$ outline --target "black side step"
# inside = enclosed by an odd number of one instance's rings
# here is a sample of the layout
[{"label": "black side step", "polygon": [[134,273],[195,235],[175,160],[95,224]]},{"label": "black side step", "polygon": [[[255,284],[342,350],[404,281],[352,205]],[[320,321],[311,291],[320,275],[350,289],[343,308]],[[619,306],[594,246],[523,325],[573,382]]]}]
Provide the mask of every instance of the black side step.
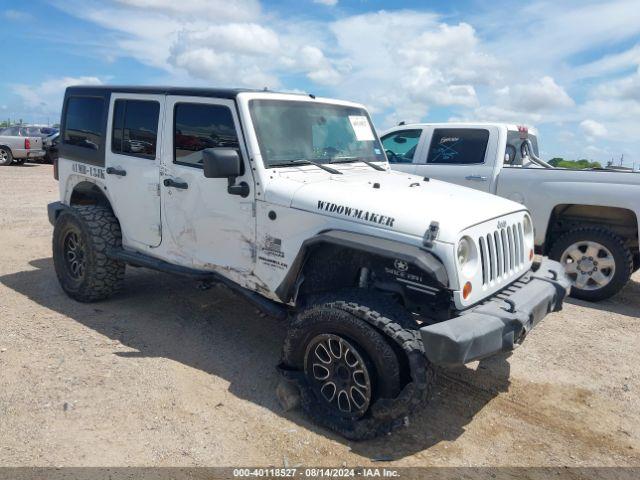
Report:
[{"label": "black side step", "polygon": [[187,277],[195,280],[206,281],[223,284],[235,293],[240,295],[252,303],[264,313],[278,319],[286,319],[288,313],[287,308],[284,304],[279,304],[243,287],[215,272],[199,270],[173,264],[139,253],[126,251],[122,249],[109,248],[106,255],[111,258],[134,266],[147,268],[171,274]]}]

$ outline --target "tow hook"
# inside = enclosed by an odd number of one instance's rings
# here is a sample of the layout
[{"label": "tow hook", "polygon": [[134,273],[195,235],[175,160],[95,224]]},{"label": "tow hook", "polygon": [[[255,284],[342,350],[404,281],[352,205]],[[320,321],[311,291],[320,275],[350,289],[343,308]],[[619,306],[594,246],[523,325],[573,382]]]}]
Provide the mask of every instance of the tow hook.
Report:
[{"label": "tow hook", "polygon": [[516,311],[516,305],[514,301],[511,299],[507,298],[502,300],[509,306],[506,308],[502,308],[509,313],[515,313]]}]

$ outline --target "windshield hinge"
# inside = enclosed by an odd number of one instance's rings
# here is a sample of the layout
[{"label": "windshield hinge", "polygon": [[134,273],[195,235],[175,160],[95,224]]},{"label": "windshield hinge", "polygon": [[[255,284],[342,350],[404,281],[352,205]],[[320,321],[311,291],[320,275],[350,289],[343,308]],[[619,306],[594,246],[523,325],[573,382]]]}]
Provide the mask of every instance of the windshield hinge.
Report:
[{"label": "windshield hinge", "polygon": [[423,245],[428,248],[432,248],[434,242],[437,238],[439,233],[439,222],[435,221],[432,221],[429,226],[429,227],[425,233],[423,239]]}]

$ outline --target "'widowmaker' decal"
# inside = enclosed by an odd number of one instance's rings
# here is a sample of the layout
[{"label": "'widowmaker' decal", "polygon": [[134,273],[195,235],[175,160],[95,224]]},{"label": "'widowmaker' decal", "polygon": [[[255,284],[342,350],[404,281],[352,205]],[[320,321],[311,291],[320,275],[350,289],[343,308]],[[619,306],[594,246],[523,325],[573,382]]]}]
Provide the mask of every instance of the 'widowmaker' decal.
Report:
[{"label": "'widowmaker' decal", "polygon": [[330,213],[334,213],[357,219],[364,220],[373,223],[393,227],[395,218],[364,210],[346,206],[336,204],[331,202],[327,202],[319,200],[317,205],[318,210],[326,211]]}]

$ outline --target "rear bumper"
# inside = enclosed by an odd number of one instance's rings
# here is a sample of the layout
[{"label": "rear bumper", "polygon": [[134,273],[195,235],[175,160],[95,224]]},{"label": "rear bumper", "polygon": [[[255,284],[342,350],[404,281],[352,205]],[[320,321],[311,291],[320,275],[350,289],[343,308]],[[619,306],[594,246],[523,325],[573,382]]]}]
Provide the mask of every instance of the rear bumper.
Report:
[{"label": "rear bumper", "polygon": [[564,298],[568,295],[571,286],[562,266],[557,262],[545,258],[536,272],[530,271],[519,280],[483,304],[468,310],[455,318],[419,329],[427,357],[433,364],[445,366],[460,365],[501,352],[512,350],[523,341],[528,332],[549,313],[561,310]]},{"label": "rear bumper", "polygon": [[16,149],[12,149],[13,158],[19,159],[36,158],[41,157],[45,155],[45,150],[36,150]]}]

